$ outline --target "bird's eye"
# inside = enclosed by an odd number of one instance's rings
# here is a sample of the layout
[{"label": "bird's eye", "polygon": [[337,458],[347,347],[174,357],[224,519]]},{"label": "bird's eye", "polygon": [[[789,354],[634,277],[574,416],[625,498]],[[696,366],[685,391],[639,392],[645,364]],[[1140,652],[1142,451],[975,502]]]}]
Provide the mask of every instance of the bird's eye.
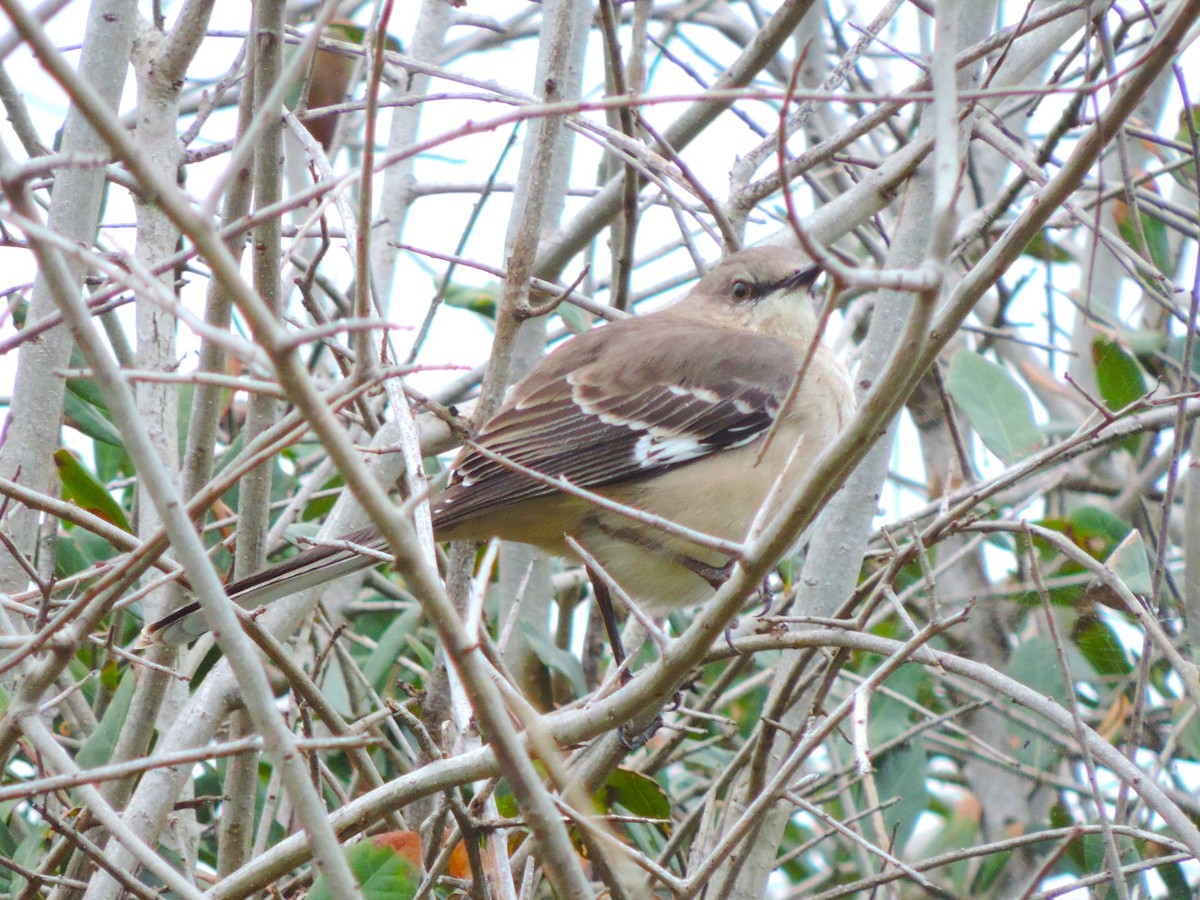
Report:
[{"label": "bird's eye", "polygon": [[734,282],[732,286],[732,295],[735,300],[740,301],[744,301],[750,298],[752,294],[752,289],[750,283],[744,280],[739,279]]}]

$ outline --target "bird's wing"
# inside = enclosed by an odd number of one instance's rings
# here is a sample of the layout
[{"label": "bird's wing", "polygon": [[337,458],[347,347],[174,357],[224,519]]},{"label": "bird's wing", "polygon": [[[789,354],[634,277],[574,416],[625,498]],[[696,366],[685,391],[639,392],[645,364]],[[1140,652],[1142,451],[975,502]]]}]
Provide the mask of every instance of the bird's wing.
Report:
[{"label": "bird's wing", "polygon": [[[800,352],[788,342],[751,333],[695,323],[649,321],[645,317],[612,324],[575,339],[555,352],[515,388],[499,412],[485,425],[473,443],[509,461],[551,477],[562,477],[582,488],[596,488],[661,472],[719,451],[746,444],[762,436],[779,414],[781,404],[800,364]],[[449,485],[434,504],[435,526],[451,528],[481,513],[555,492],[552,488],[469,446],[455,462]]]}]

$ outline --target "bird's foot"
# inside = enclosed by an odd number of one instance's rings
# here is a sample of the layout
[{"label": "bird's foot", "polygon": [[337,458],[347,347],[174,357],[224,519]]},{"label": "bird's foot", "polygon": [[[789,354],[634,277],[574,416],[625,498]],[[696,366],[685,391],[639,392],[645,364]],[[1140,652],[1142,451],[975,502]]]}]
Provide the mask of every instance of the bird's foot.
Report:
[{"label": "bird's foot", "polygon": [[621,748],[627,752],[631,752],[643,746],[657,731],[663,724],[662,714],[657,714],[654,718],[646,727],[639,731],[631,733],[627,723],[622,725],[618,729],[618,738]]},{"label": "bird's foot", "polygon": [[734,644],[732,638],[732,633],[739,623],[738,619],[735,617],[729,621],[724,630],[724,637],[727,644],[734,653],[740,653]]},{"label": "bird's foot", "polygon": [[763,608],[756,616],[756,618],[764,618],[771,612],[775,599],[775,595],[770,586],[770,574],[764,577],[759,590],[759,595],[763,602]]}]

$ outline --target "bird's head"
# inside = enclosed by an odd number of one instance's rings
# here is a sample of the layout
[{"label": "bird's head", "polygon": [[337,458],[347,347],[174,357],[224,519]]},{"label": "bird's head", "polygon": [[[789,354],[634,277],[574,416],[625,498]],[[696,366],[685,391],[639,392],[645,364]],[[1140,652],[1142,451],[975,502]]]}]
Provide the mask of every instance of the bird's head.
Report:
[{"label": "bird's head", "polygon": [[816,327],[814,306],[810,290],[820,273],[820,268],[799,251],[781,247],[755,247],[729,255],[699,281],[692,290],[672,308],[677,314],[700,317],[712,323],[804,343],[812,339]]}]

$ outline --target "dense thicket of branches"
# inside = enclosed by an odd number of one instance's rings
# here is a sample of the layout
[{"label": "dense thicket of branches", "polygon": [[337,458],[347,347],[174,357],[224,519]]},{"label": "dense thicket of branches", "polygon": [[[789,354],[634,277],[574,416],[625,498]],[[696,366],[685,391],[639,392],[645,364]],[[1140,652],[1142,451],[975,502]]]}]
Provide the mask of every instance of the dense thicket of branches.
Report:
[{"label": "dense thicket of branches", "polygon": [[[611,897],[1054,896],[1077,887],[1116,897],[1187,895],[1200,883],[1200,471],[1195,466],[1197,271],[1197,66],[1185,64],[1200,0],[886,3],[879,10],[806,2],[274,3],[1,2],[10,27],[0,38],[0,258],[6,262],[0,360],[13,382],[0,455],[0,675],[3,679],[0,888],[20,897],[354,896],[365,869],[364,897],[425,895]],[[669,645],[647,641],[631,684],[618,688],[578,569],[516,549],[456,548],[437,563],[422,498],[456,436],[451,416],[484,416],[554,340],[590,326],[606,304],[630,311],[674,292],[723,251],[764,240],[803,245],[827,267],[828,340],[853,370],[860,410],[785,513],[748,543],[731,580],[705,608],[671,617]],[[296,536],[333,537],[370,519],[389,537],[396,567],[289,597],[240,629],[220,582],[287,555]],[[185,600],[180,574],[219,631],[188,649],[137,645],[140,626]],[[616,732],[666,709],[666,727],[631,753]],[[755,585],[779,563],[770,615],[753,617]],[[342,852],[364,831],[393,836]]]}]

